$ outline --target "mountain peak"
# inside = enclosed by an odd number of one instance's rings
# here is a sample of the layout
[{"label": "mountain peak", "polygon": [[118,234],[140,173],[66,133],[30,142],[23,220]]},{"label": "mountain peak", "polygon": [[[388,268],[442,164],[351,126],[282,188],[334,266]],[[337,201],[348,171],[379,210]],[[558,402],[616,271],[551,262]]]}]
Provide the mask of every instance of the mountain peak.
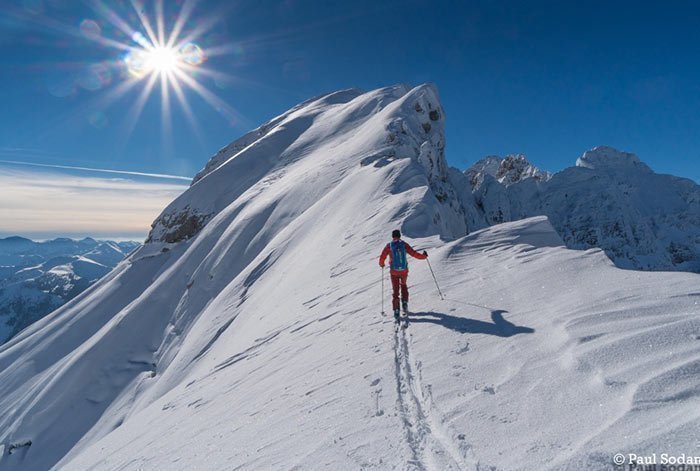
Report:
[{"label": "mountain peak", "polygon": [[486,175],[489,175],[501,183],[507,186],[528,179],[532,178],[536,180],[547,180],[552,176],[547,172],[541,170],[529,162],[524,154],[509,154],[504,157],[496,156],[489,156],[480,160],[464,172],[469,179],[473,187],[476,188],[482,184]]},{"label": "mountain peak", "polygon": [[651,169],[638,158],[635,154],[618,150],[609,146],[598,146],[585,152],[576,162],[576,166],[586,168],[599,170],[608,169],[606,170],[619,169],[630,169],[634,168],[645,171],[651,171]]},{"label": "mountain peak", "polygon": [[4,238],[0,238],[0,243],[17,244],[31,244],[35,243],[31,240],[20,236],[11,236]]},{"label": "mountain peak", "polygon": [[[340,168],[365,167],[383,167],[403,161],[421,164],[406,171],[416,178],[406,178],[407,186],[416,185],[425,178],[432,193],[440,204],[436,209],[416,205],[416,211],[406,217],[404,230],[419,232],[431,231],[432,224],[440,227],[436,231],[448,237],[455,237],[465,232],[464,219],[453,188],[448,183],[448,167],[444,157],[444,114],[434,84],[425,84],[412,88],[402,84],[366,92],[350,89],[307,100],[228,145],[212,158],[195,178],[191,187],[167,207],[154,223],[147,242],[174,243],[192,238],[225,208],[245,193],[256,194],[266,192],[271,183],[283,179],[292,187],[303,181],[305,195],[301,200],[311,205],[314,199],[307,195],[314,194],[318,199],[333,186],[319,170],[335,164]],[[426,226],[425,220],[433,222]]]}]

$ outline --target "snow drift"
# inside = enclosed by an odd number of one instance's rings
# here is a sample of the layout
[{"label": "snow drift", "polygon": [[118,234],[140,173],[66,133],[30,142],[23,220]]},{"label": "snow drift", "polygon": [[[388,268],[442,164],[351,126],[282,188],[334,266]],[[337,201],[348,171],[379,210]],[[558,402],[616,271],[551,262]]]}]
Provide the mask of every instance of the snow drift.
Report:
[{"label": "snow drift", "polygon": [[[679,273],[645,273],[617,270],[600,250],[569,251],[544,216],[496,226],[463,236],[479,220],[465,176],[444,161],[443,112],[434,86],[411,88],[396,86],[365,93],[350,89],[307,101],[222,149],[184,192],[155,221],[147,243],[85,293],[0,347],[0,469],[190,469],[371,468],[382,469],[573,468],[607,469],[614,451],[691,451],[699,431],[697,374],[700,363],[697,275]],[[416,248],[426,249],[448,299],[440,301],[424,262],[411,262],[413,325],[396,334],[388,317],[382,317],[377,256],[394,227],[401,227]]]}]

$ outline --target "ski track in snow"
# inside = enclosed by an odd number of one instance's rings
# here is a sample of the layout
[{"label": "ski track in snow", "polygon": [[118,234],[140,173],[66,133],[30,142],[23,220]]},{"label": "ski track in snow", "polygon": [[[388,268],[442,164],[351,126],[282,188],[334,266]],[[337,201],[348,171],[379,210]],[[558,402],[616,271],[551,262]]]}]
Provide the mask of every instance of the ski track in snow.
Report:
[{"label": "ski track in snow", "polygon": [[460,470],[477,469],[477,465],[466,458],[468,448],[465,444],[459,445],[450,438],[451,434],[446,430],[442,418],[433,407],[431,393],[423,388],[421,380],[421,363],[415,361],[411,352],[411,334],[404,327],[394,330],[395,375],[397,392],[397,408],[404,427],[408,446],[412,453],[405,469],[427,471],[438,470]]}]

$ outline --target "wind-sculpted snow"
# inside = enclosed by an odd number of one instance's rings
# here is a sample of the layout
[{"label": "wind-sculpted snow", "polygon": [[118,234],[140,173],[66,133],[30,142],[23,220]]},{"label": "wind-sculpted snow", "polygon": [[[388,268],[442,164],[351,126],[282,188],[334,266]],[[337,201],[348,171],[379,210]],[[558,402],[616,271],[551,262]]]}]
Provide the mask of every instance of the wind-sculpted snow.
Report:
[{"label": "wind-sculpted snow", "polygon": [[[507,165],[508,159],[490,158],[483,160],[465,173],[470,180],[476,205],[486,224],[496,224],[545,214],[569,247],[577,249],[600,248],[620,267],[649,270],[674,270],[700,272],[700,186],[688,179],[656,174],[635,155],[606,147],[598,147],[586,152],[577,160],[576,165],[546,178],[523,158],[518,166]],[[507,178],[504,167],[520,168],[515,178]]]},{"label": "wind-sculpted snow", "polygon": [[[697,330],[697,276],[680,273],[641,273],[616,269],[600,250],[569,251],[545,217],[499,225],[463,236],[476,214],[459,186],[467,177],[444,164],[443,111],[433,86],[397,86],[366,93],[343,92],[308,101],[286,114],[264,135],[227,158],[219,158],[163,215],[206,214],[203,224],[178,242],[167,242],[173,227],[157,219],[149,242],[86,292],[0,347],[0,469],[427,469],[560,469],[584,464],[585,469],[607,469],[616,451],[688,450],[698,434],[697,400],[690,373],[700,358],[700,342],[690,332]],[[392,319],[381,315],[381,272],[376,260],[392,229],[402,228],[415,248],[427,251],[446,298],[441,302],[425,261],[411,261],[411,327],[395,334]],[[660,410],[669,413],[657,428]]]},{"label": "wind-sculpted snow", "polygon": [[[407,158],[421,166],[406,166],[405,173],[397,177],[394,192],[403,192],[415,187],[425,194],[426,202],[438,200],[441,204],[434,207],[423,205],[412,211],[412,221],[406,222],[406,230],[415,235],[437,232],[447,237],[456,237],[466,233],[464,211],[452,185],[447,182],[448,167],[444,155],[444,115],[435,89],[427,86],[411,92],[404,85],[363,94],[356,90],[338,92],[307,101],[243,137],[220,151],[196,177],[190,190],[179,197],[155,221],[148,241],[177,242],[193,237],[214,217],[244,195],[249,198],[259,191],[261,181],[274,182],[290,172],[297,160],[303,159],[305,166],[315,161],[320,170],[329,165],[338,165],[344,175],[353,164],[381,166],[393,161]],[[327,182],[315,182],[309,177],[305,194],[320,194]],[[423,186],[426,177],[430,184],[428,193]]]}]

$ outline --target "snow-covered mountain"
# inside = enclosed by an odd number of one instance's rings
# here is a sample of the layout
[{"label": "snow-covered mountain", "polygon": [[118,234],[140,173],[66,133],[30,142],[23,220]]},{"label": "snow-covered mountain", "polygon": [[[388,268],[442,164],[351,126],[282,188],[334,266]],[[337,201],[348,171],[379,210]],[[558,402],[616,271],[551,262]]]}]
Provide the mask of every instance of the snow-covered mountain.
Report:
[{"label": "snow-covered mountain", "polygon": [[475,188],[481,187],[487,174],[500,183],[506,186],[531,178],[537,181],[548,180],[551,178],[551,173],[540,170],[529,162],[523,154],[515,154],[501,158],[497,156],[489,156],[479,161],[465,171],[465,175],[469,178],[470,184]]},{"label": "snow-covered mountain", "polygon": [[541,171],[527,162],[523,156],[505,158],[489,157],[477,163],[465,173],[470,182],[475,201],[486,224],[496,224],[541,215],[547,216],[568,247],[576,249],[602,248],[619,267],[649,270],[674,270],[700,272],[700,186],[691,180],[667,175],[656,174],[635,155],[602,146],[588,151],[576,161],[576,166],[551,175]]},{"label": "snow-covered mountain", "polygon": [[128,253],[140,245],[135,242],[127,242],[97,241],[91,238],[79,240],[60,238],[42,242],[35,242],[25,238],[16,236],[0,239],[0,344],[33,322],[43,317],[80,293],[107,273],[123,259]]},{"label": "snow-covered mountain", "polygon": [[[85,292],[0,347],[0,469],[429,469],[609,469],[614,452],[693,451],[700,431],[697,378],[700,355],[697,274],[631,272],[616,268],[600,250],[569,250],[544,216],[495,226],[468,234],[480,217],[467,177],[444,163],[444,114],[434,86],[398,86],[367,92],[347,90],[309,100],[224,148],[206,166],[188,189],[157,217],[147,243]],[[390,317],[382,316],[382,275],[376,261],[392,229],[400,227],[416,248],[425,249],[446,299],[439,298],[426,262],[411,260],[412,325],[395,333]]]}]

